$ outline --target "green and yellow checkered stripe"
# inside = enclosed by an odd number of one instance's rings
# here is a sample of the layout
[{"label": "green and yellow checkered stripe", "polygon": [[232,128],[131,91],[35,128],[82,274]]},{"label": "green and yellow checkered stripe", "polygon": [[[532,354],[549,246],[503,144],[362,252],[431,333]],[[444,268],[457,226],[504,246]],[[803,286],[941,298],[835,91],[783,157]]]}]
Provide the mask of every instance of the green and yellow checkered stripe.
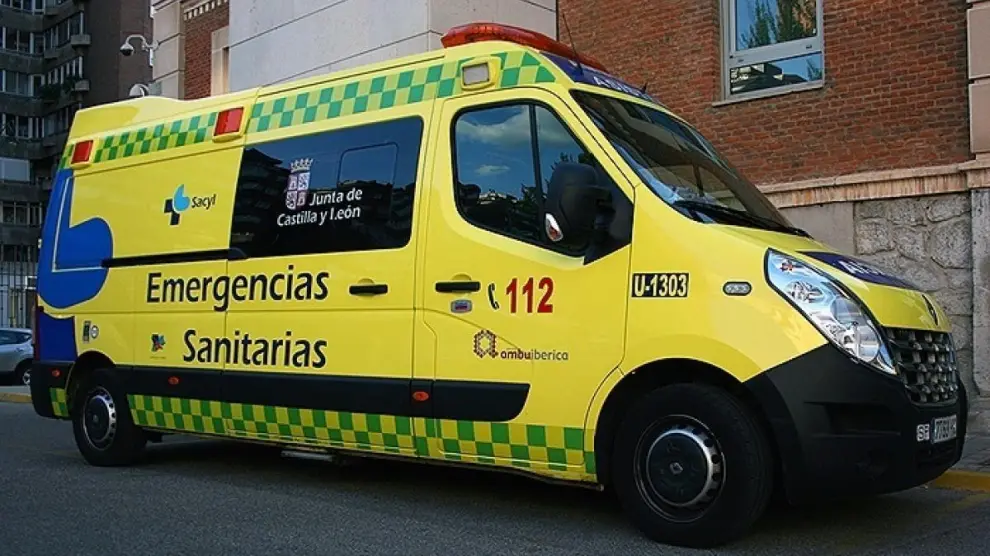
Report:
[{"label": "green and yellow checkered stripe", "polygon": [[50,399],[54,416],[57,417],[69,417],[69,415],[66,390],[62,388],[49,388]]},{"label": "green and yellow checkered stripe", "polygon": [[60,160],[58,169],[67,168],[71,160],[71,157],[74,146],[74,144],[70,142],[67,142],[64,149]]},{"label": "green and yellow checkered stripe", "polygon": [[496,458],[512,461],[513,466],[524,467],[545,464],[546,468],[555,471],[565,471],[568,466],[585,464],[584,441],[584,429],[564,427],[550,427],[542,425],[444,420],[427,420],[426,425],[427,437],[441,439],[445,459],[453,460],[468,459],[483,463],[496,464]]},{"label": "green and yellow checkered stripe", "polygon": [[207,114],[199,115],[184,119],[124,132],[117,135],[105,136],[97,142],[93,163],[110,161],[202,143],[211,138],[218,115],[218,111]]},{"label": "green and yellow checkered stripe", "polygon": [[528,424],[441,420],[384,415],[303,409],[140,395],[130,395],[128,399],[134,421],[140,426],[212,435],[223,435],[319,446],[409,455],[431,455],[427,439],[440,439],[444,459],[525,468],[542,474],[575,476],[587,480],[595,478],[595,460],[593,450],[593,431],[575,428]]},{"label": "green and yellow checkered stripe", "polygon": [[[265,132],[330,119],[454,96],[461,92],[460,70],[463,65],[476,58],[469,58],[456,61],[444,62],[413,69],[398,70],[392,73],[325,87],[315,87],[277,98],[265,100],[254,105],[251,111],[248,133]],[[500,61],[499,87],[504,88],[536,83],[551,82],[555,80],[554,74],[535,56],[525,51],[500,52],[494,56]]]},{"label": "green and yellow checkered stripe", "polygon": [[[461,92],[460,72],[463,65],[478,58],[466,58],[457,61],[443,62],[413,69],[398,70],[392,73],[326,86],[318,86],[288,95],[264,100],[253,105],[249,113],[248,133],[266,132],[318,121],[454,96]],[[141,155],[180,148],[205,142],[211,139],[218,115],[216,111],[102,137],[96,141],[93,164],[121,160]],[[555,75],[541,59],[525,50],[494,53],[500,64],[498,88],[504,88],[555,81]],[[73,144],[67,144],[60,163],[64,168],[69,163]]]}]

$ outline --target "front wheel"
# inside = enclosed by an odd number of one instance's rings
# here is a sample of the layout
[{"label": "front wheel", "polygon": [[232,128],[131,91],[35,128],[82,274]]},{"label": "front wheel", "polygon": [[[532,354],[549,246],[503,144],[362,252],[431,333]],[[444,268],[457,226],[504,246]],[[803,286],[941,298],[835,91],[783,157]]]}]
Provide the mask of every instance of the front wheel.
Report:
[{"label": "front wheel", "polygon": [[773,487],[773,460],[767,439],[755,417],[738,399],[717,387],[699,384],[676,384],[653,391],[636,401],[621,423],[614,444],[612,478],[616,493],[626,513],[637,527],[652,540],[685,547],[710,548],[724,544],[744,535],[765,510]]},{"label": "front wheel", "polygon": [[147,442],[146,434],[132,422],[126,396],[109,370],[100,369],[84,379],[78,391],[78,399],[72,403],[72,417],[74,434],[77,446],[84,457],[92,466],[110,466],[127,465],[135,461],[140,457]]}]

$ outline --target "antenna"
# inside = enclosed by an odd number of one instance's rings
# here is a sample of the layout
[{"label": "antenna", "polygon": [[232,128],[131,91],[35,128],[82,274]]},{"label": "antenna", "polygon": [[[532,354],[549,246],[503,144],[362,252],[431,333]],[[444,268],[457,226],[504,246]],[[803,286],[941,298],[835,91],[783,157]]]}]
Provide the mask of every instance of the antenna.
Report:
[{"label": "antenna", "polygon": [[561,11],[560,13],[562,21],[564,24],[568,37],[568,41],[571,47],[575,54],[575,61],[577,64],[580,73],[583,75],[584,71],[580,59],[580,55],[576,48],[574,44],[572,35],[564,13]]}]

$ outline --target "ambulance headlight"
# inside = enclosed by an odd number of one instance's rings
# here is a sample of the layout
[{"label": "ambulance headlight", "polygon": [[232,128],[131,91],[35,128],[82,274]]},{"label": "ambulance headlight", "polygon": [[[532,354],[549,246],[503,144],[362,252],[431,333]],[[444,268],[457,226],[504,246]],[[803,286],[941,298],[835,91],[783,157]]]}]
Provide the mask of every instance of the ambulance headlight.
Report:
[{"label": "ambulance headlight", "polygon": [[803,313],[823,334],[830,341],[841,349],[879,370],[892,375],[897,374],[887,347],[876,325],[855,299],[851,297],[828,276],[814,268],[786,255],[770,250],[766,259],[766,272],[770,285]]}]

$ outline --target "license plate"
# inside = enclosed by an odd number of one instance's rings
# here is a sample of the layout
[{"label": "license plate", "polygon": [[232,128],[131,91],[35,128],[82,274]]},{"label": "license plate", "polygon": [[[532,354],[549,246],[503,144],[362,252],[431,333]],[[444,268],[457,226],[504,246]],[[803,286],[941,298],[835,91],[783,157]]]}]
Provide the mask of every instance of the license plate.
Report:
[{"label": "license plate", "polygon": [[934,419],[932,423],[931,436],[932,443],[938,443],[948,441],[957,437],[957,415],[952,416],[942,417]]}]

